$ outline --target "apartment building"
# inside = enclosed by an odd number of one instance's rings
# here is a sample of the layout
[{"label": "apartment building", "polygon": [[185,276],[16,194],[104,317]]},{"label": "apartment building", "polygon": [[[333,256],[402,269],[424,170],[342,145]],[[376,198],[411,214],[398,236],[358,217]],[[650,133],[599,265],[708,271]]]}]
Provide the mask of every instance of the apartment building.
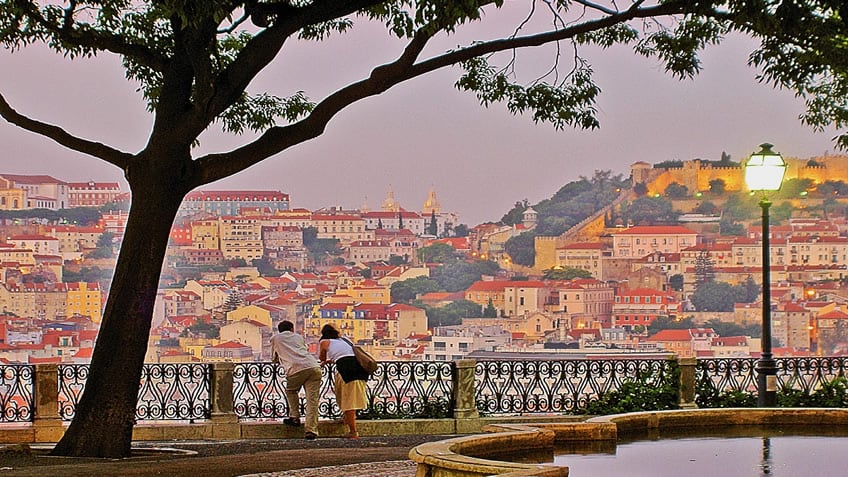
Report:
[{"label": "apartment building", "polygon": [[679,308],[679,302],[673,294],[650,288],[637,288],[628,290],[620,290],[615,296],[615,300],[612,310],[612,326],[631,328],[638,326],[646,327],[657,318],[661,316],[672,317],[676,316]]},{"label": "apartment building", "polygon": [[264,250],[261,233],[261,225],[255,218],[239,216],[223,216],[218,218],[220,238],[220,249],[225,259],[243,259],[249,264],[252,260],[262,258]]},{"label": "apartment building", "polygon": [[335,239],[339,241],[340,245],[347,246],[353,242],[358,241],[374,240],[374,232],[366,229],[366,222],[360,215],[346,214],[320,214],[316,213],[312,215],[312,226],[317,229],[317,237],[323,239]]},{"label": "apartment building", "polygon": [[188,216],[200,213],[210,214],[216,216],[233,216],[240,215],[242,209],[255,209],[264,211],[271,214],[288,210],[290,205],[289,200],[289,195],[279,191],[253,191],[247,190],[243,191],[223,190],[217,191],[213,190],[189,192],[184,199],[177,216]]},{"label": "apartment building", "polygon": [[698,233],[685,227],[679,226],[638,226],[629,228],[613,234],[613,258],[640,258],[654,252],[673,253],[681,253],[684,249],[698,244]]},{"label": "apartment building", "polygon": [[586,270],[591,274],[593,278],[599,278],[603,276],[603,257],[611,253],[611,251],[606,249],[600,242],[579,242],[575,243],[570,243],[556,248],[556,266]]},{"label": "apartment building", "polygon": [[[58,210],[70,207],[68,183],[46,175],[0,174],[0,178],[5,179],[5,186],[9,189],[23,190],[24,201],[23,208],[28,209],[44,208],[50,210]],[[4,194],[1,196],[14,200],[18,196]],[[16,208],[12,207],[5,210],[13,210]]]},{"label": "apartment building", "polygon": [[68,198],[70,207],[100,207],[112,202],[117,201],[123,194],[117,182],[102,182],[89,181],[85,182],[71,182],[67,184],[68,188]]}]

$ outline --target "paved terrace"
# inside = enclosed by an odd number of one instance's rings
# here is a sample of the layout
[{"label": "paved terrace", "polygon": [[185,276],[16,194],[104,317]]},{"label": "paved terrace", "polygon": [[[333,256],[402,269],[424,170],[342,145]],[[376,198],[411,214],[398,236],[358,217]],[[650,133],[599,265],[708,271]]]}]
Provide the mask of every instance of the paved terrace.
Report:
[{"label": "paved terrace", "polygon": [[331,438],[320,438],[314,441],[293,438],[207,441],[138,442],[133,446],[137,449],[168,448],[195,452],[191,454],[166,453],[149,455],[138,451],[139,457],[120,460],[106,460],[50,457],[45,455],[45,447],[33,445],[31,454],[16,448],[0,451],[0,477],[61,475],[65,477],[112,476],[132,477],[213,475],[217,477],[243,476],[282,477],[414,477],[416,466],[408,457],[409,450],[421,443],[453,437],[449,435],[421,435],[417,436],[395,436],[363,437],[359,439]]}]

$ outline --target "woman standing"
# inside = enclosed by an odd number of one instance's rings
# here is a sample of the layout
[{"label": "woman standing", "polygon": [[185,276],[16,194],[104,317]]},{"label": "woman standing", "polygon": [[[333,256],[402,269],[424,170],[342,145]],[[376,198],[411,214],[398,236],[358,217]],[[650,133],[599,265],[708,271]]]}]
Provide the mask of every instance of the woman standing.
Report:
[{"label": "woman standing", "polygon": [[349,428],[348,438],[359,438],[356,426],[356,410],[367,408],[366,385],[368,375],[358,363],[355,357],[352,344],[348,341],[341,338],[338,330],[330,324],[322,326],[319,353],[319,358],[322,364],[335,363],[336,374],[334,376],[334,390],[338,403],[343,414],[343,421]]}]

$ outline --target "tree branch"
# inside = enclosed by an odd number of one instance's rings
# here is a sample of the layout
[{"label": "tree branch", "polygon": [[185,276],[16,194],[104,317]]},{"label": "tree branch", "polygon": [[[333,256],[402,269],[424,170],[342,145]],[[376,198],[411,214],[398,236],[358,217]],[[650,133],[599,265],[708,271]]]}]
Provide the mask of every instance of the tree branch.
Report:
[{"label": "tree branch", "polygon": [[20,114],[11,107],[4,97],[0,93],[0,117],[21,128],[49,138],[68,148],[103,160],[125,170],[132,159],[133,155],[112,148],[103,144],[79,138],[68,133],[59,127],[31,119]]},{"label": "tree branch", "polygon": [[82,31],[73,28],[73,9],[77,2],[71,2],[69,7],[65,8],[61,26],[47,20],[32,2],[18,2],[18,7],[23,10],[25,16],[44,29],[58,41],[66,45],[98,51],[107,51],[132,58],[139,63],[147,66],[157,71],[161,71],[167,63],[167,59],[144,46],[125,41],[123,37],[106,31],[102,31],[91,28]]},{"label": "tree branch", "polygon": [[337,113],[346,107],[364,98],[382,93],[400,82],[399,78],[412,78],[405,73],[410,69],[432,35],[421,31],[411,40],[400,57],[391,63],[375,68],[367,79],[351,84],[332,94],[319,103],[309,116],[298,122],[285,126],[271,128],[253,142],[235,150],[225,153],[207,155],[197,159],[198,183],[195,187],[230,176],[292,146],[320,136],[328,123]]},{"label": "tree branch", "polygon": [[331,0],[319,0],[311,4],[291,10],[292,15],[277,19],[275,23],[252,38],[228,67],[218,77],[214,85],[215,97],[209,105],[207,112],[210,121],[219,115],[231,105],[233,101],[237,100],[246,89],[251,80],[272,61],[290,36],[306,26],[324,22],[350,15],[362,9],[378,4],[382,0],[357,0],[342,2]]},{"label": "tree branch", "polygon": [[393,62],[375,68],[368,78],[347,86],[330,95],[318,104],[309,116],[298,122],[285,126],[271,128],[250,144],[226,153],[208,155],[197,159],[200,185],[230,176],[290,147],[314,138],[322,134],[330,120],[339,112],[348,106],[362,99],[379,94],[400,83],[450,65],[484,55],[517,48],[537,46],[612,26],[633,19],[672,15],[684,13],[686,6],[686,0],[674,0],[667,3],[639,9],[640,3],[635,4],[628,10],[570,27],[527,36],[501,39],[480,43],[440,55],[418,63],[414,62],[432,35],[423,29],[412,39],[401,56]]}]

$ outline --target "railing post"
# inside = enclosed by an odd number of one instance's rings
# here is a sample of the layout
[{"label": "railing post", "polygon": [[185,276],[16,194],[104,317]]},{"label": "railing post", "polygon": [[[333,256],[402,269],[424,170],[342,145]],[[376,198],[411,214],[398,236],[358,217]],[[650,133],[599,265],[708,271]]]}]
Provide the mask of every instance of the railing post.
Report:
[{"label": "railing post", "polygon": [[233,393],[234,377],[234,363],[218,362],[211,364],[210,381],[211,421],[213,438],[220,438],[225,439],[242,437],[238,417],[234,411],[234,398]]},{"label": "railing post", "polygon": [[456,421],[457,433],[461,434],[480,431],[479,413],[476,404],[476,391],[475,378],[476,360],[470,359],[463,359],[455,362],[454,366],[455,372],[452,379],[453,383],[454,401],[454,418]]},{"label": "railing post", "polygon": [[59,382],[58,364],[53,363],[49,364],[38,364],[33,367],[33,419],[34,441],[39,443],[48,442],[56,442],[60,440],[65,431],[59,412],[58,396]]},{"label": "railing post", "polygon": [[677,358],[678,364],[680,371],[679,394],[679,405],[681,409],[686,409],[697,408],[695,401],[695,392],[696,384],[695,380],[697,359],[693,357],[691,358]]}]

